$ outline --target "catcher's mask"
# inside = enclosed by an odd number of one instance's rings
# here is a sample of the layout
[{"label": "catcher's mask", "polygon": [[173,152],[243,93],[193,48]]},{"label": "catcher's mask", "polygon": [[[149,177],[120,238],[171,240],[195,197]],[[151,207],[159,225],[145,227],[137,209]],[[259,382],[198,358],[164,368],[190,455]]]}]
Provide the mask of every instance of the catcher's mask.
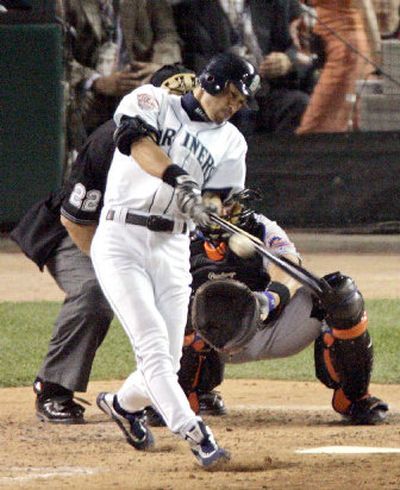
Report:
[{"label": "catcher's mask", "polygon": [[163,66],[153,74],[150,80],[151,84],[158,87],[162,87],[168,90],[170,94],[179,95],[184,95],[193,90],[196,84],[196,77],[193,71],[178,63],[167,65]]},{"label": "catcher's mask", "polygon": [[198,288],[193,299],[191,313],[192,325],[205,341],[218,351],[230,354],[240,351],[254,335],[258,327],[258,321],[260,316],[258,303],[255,296],[247,286],[239,281],[231,279],[217,279],[208,281]]},{"label": "catcher's mask", "polygon": [[[261,199],[261,194],[258,190],[254,190],[246,188],[229,196],[223,203],[223,208],[221,217],[233,224],[241,228],[245,229],[254,215],[254,210],[248,207],[248,203]],[[228,241],[230,234],[223,230],[216,224],[212,224],[206,227],[199,227],[205,239],[216,245],[223,241]]]}]

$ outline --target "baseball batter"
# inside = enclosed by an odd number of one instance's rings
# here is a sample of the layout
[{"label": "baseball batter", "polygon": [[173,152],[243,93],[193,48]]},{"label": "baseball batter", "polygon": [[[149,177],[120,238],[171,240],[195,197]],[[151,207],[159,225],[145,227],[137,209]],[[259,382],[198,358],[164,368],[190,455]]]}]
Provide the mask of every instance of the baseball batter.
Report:
[{"label": "baseball batter", "polygon": [[189,299],[191,278],[189,270],[189,232],[194,222],[203,225],[209,223],[208,208],[202,203],[201,190],[213,190],[225,196],[244,187],[246,144],[243,136],[228,120],[253,96],[259,85],[259,77],[252,65],[236,55],[224,54],[213,58],[199,76],[199,84],[193,92],[181,97],[168,94],[165,90],[146,85],[125,96],[114,115],[118,128],[114,136],[117,146],[109,173],[101,218],[91,248],[92,261],[102,289],[130,339],[136,356],[137,370],[131,374],[117,394],[99,393],[97,405],[118,424],[130,444],[141,451],[150,448],[155,441],[143,418],[143,407],[151,404],[160,412],[170,430],[187,440],[199,464],[209,466],[228,460],[230,455],[216,443],[210,430],[192,410],[186,397],[177,380]]}]

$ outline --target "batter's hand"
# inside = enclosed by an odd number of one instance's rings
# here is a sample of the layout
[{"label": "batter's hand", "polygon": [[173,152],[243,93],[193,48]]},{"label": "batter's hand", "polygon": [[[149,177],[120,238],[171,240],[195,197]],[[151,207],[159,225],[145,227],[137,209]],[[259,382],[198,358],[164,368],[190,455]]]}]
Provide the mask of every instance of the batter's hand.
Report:
[{"label": "batter's hand", "polygon": [[292,63],[288,56],[284,53],[280,52],[273,52],[264,57],[264,58],[260,64],[259,69],[260,75],[265,78],[275,78],[279,77],[284,76],[290,71],[292,67]]},{"label": "batter's hand", "polygon": [[205,206],[202,199],[200,189],[196,181],[189,175],[182,175],[176,178],[176,193],[177,205],[180,211],[201,226],[208,226],[211,222],[209,215],[209,212],[214,212],[215,208],[211,205]]},{"label": "batter's hand", "polygon": [[138,78],[136,74],[131,72],[119,71],[120,72],[115,72],[108,76],[100,77],[96,79],[93,83],[93,90],[98,93],[103,95],[112,96],[116,96],[116,97],[125,95],[138,87],[142,84],[142,81]]}]

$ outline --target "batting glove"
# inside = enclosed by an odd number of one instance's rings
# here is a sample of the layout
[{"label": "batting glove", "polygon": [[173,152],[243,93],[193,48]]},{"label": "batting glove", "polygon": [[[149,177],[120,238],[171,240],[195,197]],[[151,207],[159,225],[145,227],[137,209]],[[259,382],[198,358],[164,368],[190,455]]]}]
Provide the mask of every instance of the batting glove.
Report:
[{"label": "batting glove", "polygon": [[201,194],[200,188],[196,181],[184,170],[176,164],[171,164],[166,169],[162,177],[163,181],[175,188],[176,194],[176,202],[179,210],[185,215],[201,226],[208,226],[211,222],[209,215],[210,212],[215,212],[216,208],[212,204],[204,205]]},{"label": "batting glove", "polygon": [[211,224],[211,221],[209,215],[210,212],[215,212],[216,207],[210,204],[205,206],[202,199],[200,189],[196,181],[189,175],[182,175],[176,178],[176,193],[177,205],[180,211],[189,217],[199,225],[202,226],[207,226]]}]

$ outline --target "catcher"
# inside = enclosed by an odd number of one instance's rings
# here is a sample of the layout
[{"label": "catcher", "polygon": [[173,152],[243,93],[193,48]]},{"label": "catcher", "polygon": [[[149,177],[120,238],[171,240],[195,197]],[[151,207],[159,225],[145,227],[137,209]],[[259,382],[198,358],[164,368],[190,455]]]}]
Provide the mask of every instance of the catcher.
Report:
[{"label": "catcher", "polygon": [[[275,265],[257,255],[247,259],[240,258],[230,250],[226,233],[215,226],[200,231],[192,246],[191,268],[194,294],[191,307],[191,317],[188,322],[179,378],[194,410],[206,412],[208,406],[210,414],[221,415],[226,411],[220,394],[213,391],[223,380],[225,363],[242,363],[252,361],[286,357],[296,354],[314,342],[316,377],[333,391],[332,405],[334,410],[343,416],[350,424],[377,424],[384,420],[388,411],[388,405],[368,392],[373,362],[373,347],[367,328],[367,319],[363,297],[352,279],[337,271],[324,277],[334,291],[333,297],[319,300]],[[247,189],[224,201],[221,214],[229,221],[262,240],[270,251],[293,262],[300,262],[299,254],[285,232],[274,222],[246,207],[246,203],[254,197],[254,192]]]}]

